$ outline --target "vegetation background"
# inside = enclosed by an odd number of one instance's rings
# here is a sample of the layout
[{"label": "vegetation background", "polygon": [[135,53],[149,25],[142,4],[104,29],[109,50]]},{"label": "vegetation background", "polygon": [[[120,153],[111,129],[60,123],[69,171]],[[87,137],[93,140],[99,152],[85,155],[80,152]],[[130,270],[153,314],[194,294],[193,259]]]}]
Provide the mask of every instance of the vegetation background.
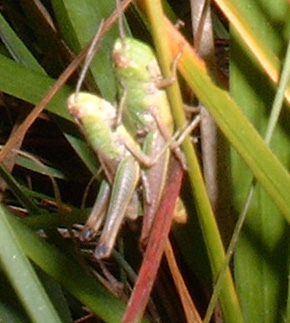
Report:
[{"label": "vegetation background", "polygon": [[[198,323],[206,314],[205,322],[214,310],[213,322],[290,322],[289,287],[289,229],[290,213],[289,194],[290,190],[289,161],[289,55],[287,49],[290,33],[288,1],[215,0],[209,8],[201,1],[173,1],[163,3],[166,14],[175,23],[178,18],[186,23],[180,30],[191,44],[195,33],[195,47],[207,64],[185,48],[179,66],[183,99],[189,104],[200,102],[207,108],[224,137],[222,144],[217,146],[217,161],[212,160],[206,153],[204,128],[200,133],[201,138],[195,150],[189,141],[183,146],[188,162],[188,175],[181,193],[187,206],[188,222],[184,225],[174,225],[171,239],[181,272],[189,291],[190,301],[186,302],[177,292],[173,282],[177,272],[169,272],[166,260],[162,263],[155,288],[144,320],[179,322],[189,320],[188,312],[193,312]],[[76,320],[121,322],[132,286],[129,273],[139,274],[140,256],[137,246],[138,234],[125,226],[123,231],[124,255],[116,254],[105,266],[95,262],[90,253],[95,243],[80,244],[74,236],[76,229],[71,225],[84,223],[89,211],[81,203],[84,192],[93,174],[97,173],[99,164],[66,111],[66,98],[73,92],[78,76],[77,72],[58,91],[49,104],[47,93],[54,88],[57,79],[73,59],[88,43],[97,30],[101,20],[110,16],[116,7],[115,1],[73,0],[3,1],[1,3],[0,28],[1,43],[0,62],[0,137],[2,150],[0,154],[2,202],[0,206],[0,234],[1,238],[0,259],[0,317],[3,322],[70,322]],[[167,58],[162,56],[162,43],[166,43],[166,36],[160,37],[154,21],[162,25],[163,18],[157,11],[149,12],[150,1],[139,1],[126,12],[127,22],[132,35],[150,44],[156,49],[162,67],[180,51],[180,35],[173,30],[170,34]],[[110,55],[114,41],[119,35],[118,27],[115,23],[102,39],[102,44],[91,66],[91,73],[85,83],[87,90],[97,92],[112,103],[116,98],[116,82],[111,63]],[[213,30],[220,69],[203,52],[204,44],[209,44],[209,53],[214,49],[208,32],[194,20],[192,33],[190,4],[195,9],[194,13],[209,9],[213,20],[205,26]],[[211,188],[206,162],[208,158],[219,171],[216,177],[219,195],[212,207],[213,195],[205,193]],[[225,258],[222,242],[234,252],[231,271],[225,270],[220,288],[214,288]],[[90,188],[85,205],[92,206],[98,187],[97,181]],[[173,106],[173,113],[177,126],[181,126],[183,113]],[[218,305],[213,302],[208,306],[213,290],[219,298]],[[252,197],[248,211],[243,212],[249,191]],[[238,242],[236,248],[230,241],[233,233]],[[229,73],[227,77],[227,62],[229,58]],[[217,138],[223,138],[215,129]],[[191,91],[196,95],[192,101]],[[216,222],[214,213],[219,215]]]}]

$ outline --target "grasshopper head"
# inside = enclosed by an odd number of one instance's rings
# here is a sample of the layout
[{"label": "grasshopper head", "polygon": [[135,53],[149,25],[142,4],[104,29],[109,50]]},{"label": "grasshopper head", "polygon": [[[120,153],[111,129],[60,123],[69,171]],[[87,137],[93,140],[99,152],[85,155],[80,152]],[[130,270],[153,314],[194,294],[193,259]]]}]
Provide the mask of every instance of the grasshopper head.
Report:
[{"label": "grasshopper head", "polygon": [[115,167],[115,162],[119,160],[120,154],[116,146],[115,139],[115,133],[112,129],[116,122],[116,110],[109,102],[95,95],[87,93],[81,92],[70,95],[67,102],[69,112],[76,121],[87,140],[99,156],[103,156],[102,158]]},{"label": "grasshopper head", "polygon": [[114,123],[116,119],[116,109],[112,105],[112,104],[96,95],[91,94],[89,93],[82,92],[78,93],[74,93],[70,95],[67,101],[68,110],[71,115],[76,119],[81,121],[85,117],[93,115],[98,118],[102,119],[108,122],[108,124]]},{"label": "grasshopper head", "polygon": [[132,38],[127,37],[123,39],[117,39],[115,43],[113,51],[112,56],[113,63],[117,71],[118,75],[124,79],[129,79],[133,81],[149,82],[153,79],[151,78],[162,77],[154,54],[151,48],[146,44],[136,40]]}]

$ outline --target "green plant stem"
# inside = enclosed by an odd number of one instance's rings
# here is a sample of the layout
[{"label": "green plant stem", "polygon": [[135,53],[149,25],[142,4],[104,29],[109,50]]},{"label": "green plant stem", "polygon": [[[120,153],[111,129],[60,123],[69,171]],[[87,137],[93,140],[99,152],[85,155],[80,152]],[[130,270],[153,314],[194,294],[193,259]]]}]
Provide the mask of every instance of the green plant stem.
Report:
[{"label": "green plant stem", "polygon": [[[197,158],[192,145],[189,140],[185,140],[182,146],[184,150],[188,165],[190,182],[196,202],[199,216],[199,220],[201,225],[209,256],[214,277],[219,274],[225,255],[221,239],[219,232],[206,190]],[[168,52],[168,42],[165,36],[167,33],[164,22],[164,17],[160,1],[151,1],[146,1],[146,11],[152,28],[152,32],[160,62],[164,75],[167,76],[171,75],[170,55]],[[228,269],[221,296],[221,302],[224,312],[225,317],[228,322],[243,322],[242,316],[230,271]],[[176,124],[180,126],[184,125],[185,121],[181,96],[178,88],[177,81],[173,85],[168,88],[168,96],[173,109],[173,113],[176,118]]]}]

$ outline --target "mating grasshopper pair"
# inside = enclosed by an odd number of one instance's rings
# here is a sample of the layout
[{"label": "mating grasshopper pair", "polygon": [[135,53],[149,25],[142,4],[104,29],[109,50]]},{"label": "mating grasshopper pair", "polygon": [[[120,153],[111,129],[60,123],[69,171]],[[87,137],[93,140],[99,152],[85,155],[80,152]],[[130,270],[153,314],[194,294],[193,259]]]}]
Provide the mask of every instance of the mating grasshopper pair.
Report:
[{"label": "mating grasshopper pair", "polygon": [[157,211],[164,188],[169,163],[170,151],[168,147],[173,131],[173,123],[165,90],[159,87],[162,77],[156,58],[151,48],[144,44],[131,38],[127,37],[116,41],[112,54],[113,62],[119,81],[119,93],[122,102],[118,111],[108,102],[94,95],[86,93],[72,94],[68,100],[68,107],[69,111],[79,124],[92,148],[96,151],[105,173],[107,180],[104,180],[91,214],[82,232],[82,238],[87,239],[93,236],[105,220],[104,228],[94,255],[99,259],[109,257],[114,245],[120,227],[125,216],[135,218],[138,214],[138,198],[137,187],[141,176],[143,189],[143,200],[142,205],[145,214],[141,237],[141,241],[145,241],[149,234],[154,216]]}]

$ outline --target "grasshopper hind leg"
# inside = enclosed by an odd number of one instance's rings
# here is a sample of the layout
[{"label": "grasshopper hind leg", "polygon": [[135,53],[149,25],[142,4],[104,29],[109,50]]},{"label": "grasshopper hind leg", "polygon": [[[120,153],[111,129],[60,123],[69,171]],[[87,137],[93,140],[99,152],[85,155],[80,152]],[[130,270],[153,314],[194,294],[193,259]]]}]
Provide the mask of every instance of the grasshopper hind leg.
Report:
[{"label": "grasshopper hind leg", "polygon": [[95,203],[93,207],[90,215],[85,225],[82,230],[81,235],[80,233],[80,238],[82,241],[86,241],[92,239],[96,234],[102,224],[108,207],[111,190],[109,183],[105,181],[102,181],[98,196]]},{"label": "grasshopper hind leg", "polygon": [[95,257],[98,259],[108,258],[110,255],[114,246],[115,242],[127,210],[134,195],[140,175],[139,165],[132,156],[131,156],[124,159],[120,164],[116,173],[113,186],[108,210],[104,227],[98,244],[94,252]]}]

